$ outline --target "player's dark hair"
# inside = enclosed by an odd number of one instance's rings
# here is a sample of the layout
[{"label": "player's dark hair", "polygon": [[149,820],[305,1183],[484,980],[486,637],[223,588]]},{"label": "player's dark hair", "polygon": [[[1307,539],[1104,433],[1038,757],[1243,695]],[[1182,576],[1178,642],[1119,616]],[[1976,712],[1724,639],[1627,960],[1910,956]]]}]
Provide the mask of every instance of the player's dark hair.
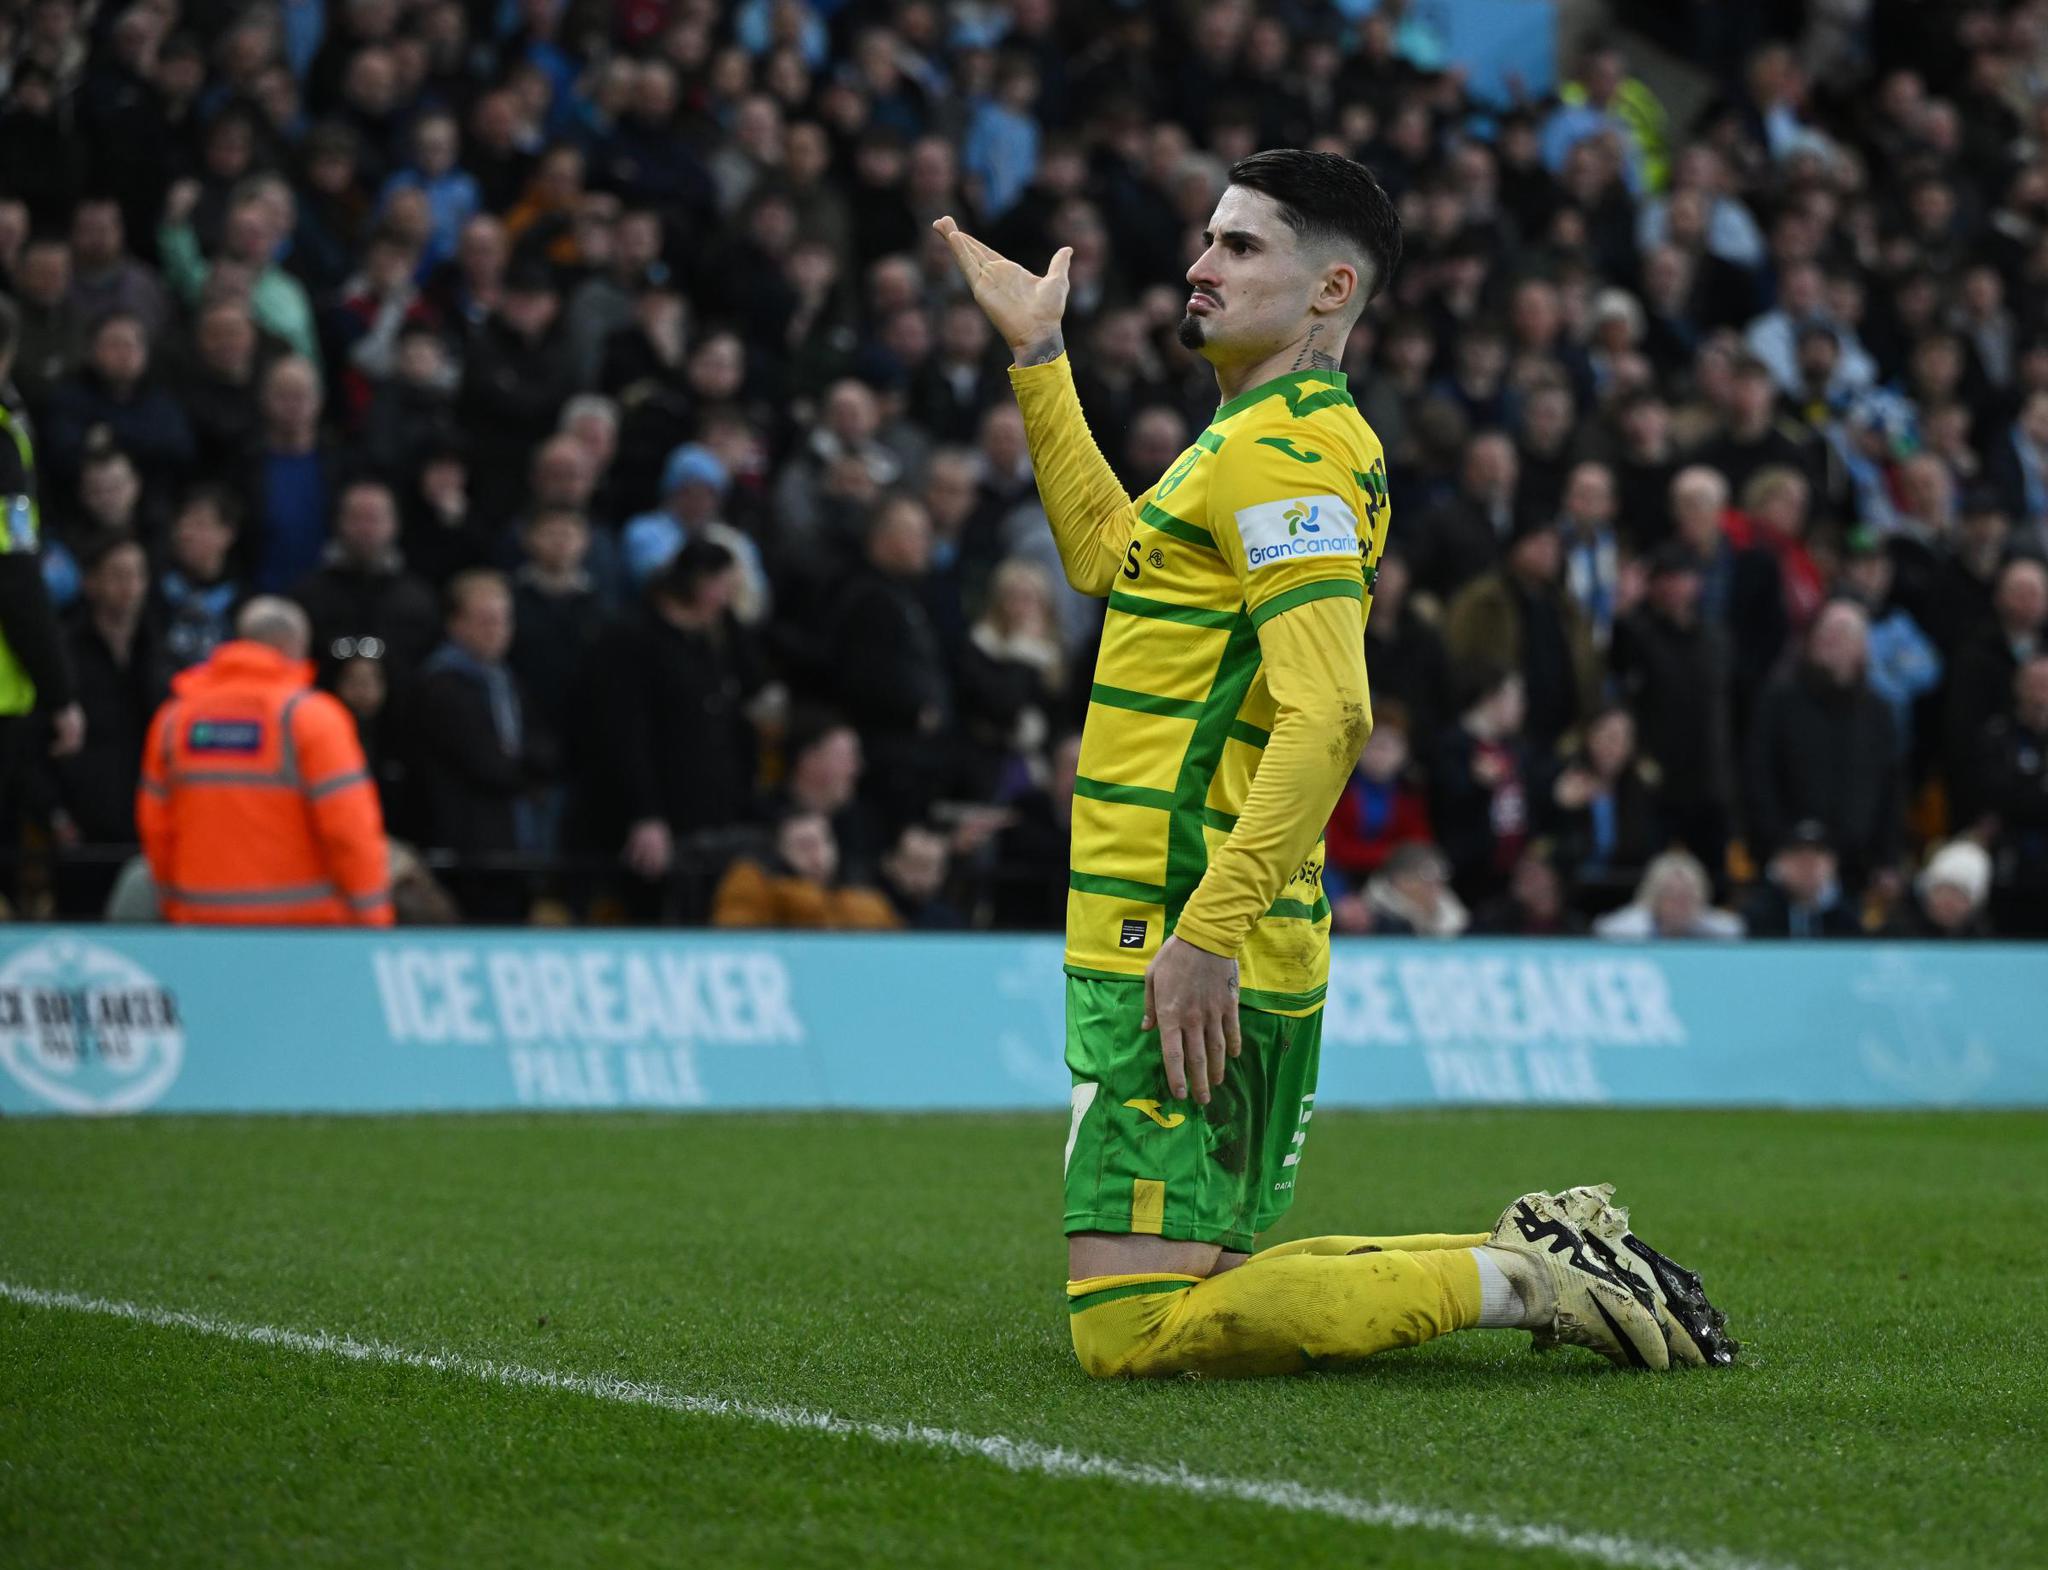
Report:
[{"label": "player's dark hair", "polygon": [[1229,169],[1229,183],[1260,192],[1278,203],[1283,220],[1302,239],[1344,247],[1370,264],[1364,300],[1375,298],[1393,276],[1402,254],[1402,226],[1394,204],[1370,170],[1356,160],[1336,154],[1296,149],[1271,149],[1241,159]]}]

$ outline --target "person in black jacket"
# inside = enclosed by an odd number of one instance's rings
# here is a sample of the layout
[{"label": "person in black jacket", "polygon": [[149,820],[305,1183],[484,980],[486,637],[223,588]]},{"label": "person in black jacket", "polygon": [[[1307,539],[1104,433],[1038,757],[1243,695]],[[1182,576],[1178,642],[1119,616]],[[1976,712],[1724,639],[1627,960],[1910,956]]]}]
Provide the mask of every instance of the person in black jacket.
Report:
[{"label": "person in black jacket", "polygon": [[332,540],[322,566],[299,584],[292,597],[308,612],[314,628],[313,651],[326,676],[342,661],[361,653],[384,661],[394,695],[402,696],[408,678],[437,640],[439,618],[434,596],[426,584],[406,570],[396,545],[399,527],[396,503],[388,486],[363,478],[344,487],[337,503]]},{"label": "person in black jacket", "polygon": [[1619,691],[1635,716],[1642,756],[1659,771],[1659,804],[1667,830],[1717,876],[1726,861],[1732,788],[1728,650],[1723,630],[1701,616],[1702,577],[1698,560],[1685,545],[1673,541],[1652,554],[1644,601],[1617,621],[1609,662]]},{"label": "person in black jacket", "polygon": [[1871,876],[1891,873],[1903,827],[1903,781],[1889,708],[1866,682],[1867,621],[1861,609],[1846,600],[1825,605],[1809,633],[1803,660],[1765,689],[1752,724],[1747,761],[1751,853],[1768,857],[1787,841],[1794,825],[1809,818],[1823,825],[1840,859],[1843,886],[1853,897]]},{"label": "person in black jacket", "polygon": [[2048,651],[2042,651],[2022,665],[2013,680],[2013,712],[1989,721],[1982,736],[1978,788],[1984,805],[1997,821],[1998,833],[1993,845],[1996,875],[1992,906],[2002,933],[2030,936],[2048,935]]},{"label": "person in black jacket", "polygon": [[[145,736],[154,713],[168,693],[169,668],[160,636],[149,618],[149,573],[143,548],[131,535],[99,540],[85,559],[81,598],[64,619],[65,641],[85,717],[85,744],[77,753],[51,762],[52,818],[60,844],[128,845],[136,841],[135,802]],[[117,867],[89,863],[59,864],[55,894],[60,916],[87,916],[103,908]]]},{"label": "person in black jacket", "polygon": [[1783,845],[1768,863],[1765,881],[1749,892],[1739,910],[1750,938],[1837,938],[1862,936],[1862,927],[1854,904],[1843,895],[1836,860],[1825,825],[1809,818],[1794,825]]},{"label": "person in black jacket", "polygon": [[1629,709],[1615,704],[1596,713],[1586,726],[1581,743],[1553,775],[1535,813],[1538,825],[1554,843],[1556,864],[1570,882],[1574,907],[1592,917],[1627,902],[1651,858],[1664,846],[1657,801],[1636,753],[1636,726]]},{"label": "person in black jacket", "polygon": [[[421,666],[406,719],[413,757],[409,776],[422,844],[470,858],[508,857],[533,848],[527,793],[540,771],[527,735],[525,708],[517,682],[505,661],[514,636],[512,591],[502,575],[486,568],[459,573],[450,583],[447,639]],[[468,918],[503,922],[521,919],[528,899],[523,879],[503,867],[470,866],[449,874],[449,887]]]},{"label": "person in black jacket", "polygon": [[758,764],[758,742],[748,713],[766,685],[765,674],[731,607],[741,582],[733,553],[713,541],[691,540],[676,554],[636,612],[607,629],[592,648],[578,683],[579,742],[575,785],[581,828],[596,851],[619,855],[635,879],[627,888],[628,904],[639,920],[662,913],[666,880],[678,861],[679,843],[693,835],[739,825],[751,815]]},{"label": "person in black jacket", "polygon": [[1379,562],[1373,590],[1372,612],[1365,629],[1366,658],[1373,696],[1395,698],[1407,710],[1409,735],[1423,742],[1431,741],[1452,718],[1455,711],[1450,658],[1439,630],[1415,609],[1411,595],[1412,575],[1408,557],[1391,541]]},{"label": "person in black jacket", "polygon": [[1463,715],[1437,745],[1430,765],[1431,817],[1458,893],[1468,905],[1478,905],[1504,889],[1530,835],[1530,767],[1523,731],[1526,709],[1525,687],[1520,673],[1501,666],[1480,666],[1466,677],[1467,706]]},{"label": "person in black jacket", "polygon": [[871,521],[866,542],[867,570],[848,585],[833,611],[826,645],[840,705],[861,732],[869,764],[867,778],[878,810],[891,827],[919,818],[950,781],[951,769],[944,736],[953,697],[940,641],[919,589],[929,570],[932,538],[929,515],[916,497],[900,493],[884,499]]},{"label": "person in black jacket", "polygon": [[1990,719],[2010,713],[2016,674],[2028,659],[2048,649],[2048,570],[2036,559],[2021,557],[2009,561],[1998,575],[1991,623],[1963,640],[1955,655],[1948,682],[1946,725],[1946,768],[1954,823],[1966,827],[1985,807],[1978,774],[1983,733]]},{"label": "person in black jacket", "polygon": [[545,263],[536,258],[516,260],[508,270],[498,305],[468,343],[456,413],[460,428],[472,437],[473,503],[485,517],[506,517],[517,509],[530,451],[553,432],[560,408],[575,389],[568,340],[559,323],[559,297],[552,274]]}]

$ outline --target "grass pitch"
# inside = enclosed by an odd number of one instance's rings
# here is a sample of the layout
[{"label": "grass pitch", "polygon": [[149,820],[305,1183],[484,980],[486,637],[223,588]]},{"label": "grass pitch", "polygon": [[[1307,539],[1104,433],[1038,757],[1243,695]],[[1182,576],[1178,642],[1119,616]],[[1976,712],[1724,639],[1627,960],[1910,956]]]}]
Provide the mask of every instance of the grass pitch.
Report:
[{"label": "grass pitch", "polygon": [[1056,1202],[1065,1117],[603,1117],[17,1122],[0,1129],[0,1282],[557,1372],[1021,1442],[1490,1520],[1480,1535],[1384,1525],[1107,1478],[1053,1477],[930,1449],[492,1383],[462,1369],[367,1362],[68,1309],[0,1300],[0,1562],[11,1566],[590,1565],[1120,1565],[1545,1566],[1602,1562],[1600,1556],[1502,1545],[1498,1525],[1628,1537],[1604,1562],[1696,1567],[2033,1565],[2048,1537],[2048,1371],[2039,1348],[2048,1266],[2037,1223],[2048,1205],[2048,1117],[1513,1112],[1318,1116],[1288,1234],[1484,1227],[1522,1189],[1612,1179],[1651,1242],[1702,1273],[1746,1349],[1734,1371],[1629,1376],[1580,1351],[1533,1357],[1519,1333],[1464,1334],[1346,1371],[1282,1381],[1091,1384],[1067,1344]]}]

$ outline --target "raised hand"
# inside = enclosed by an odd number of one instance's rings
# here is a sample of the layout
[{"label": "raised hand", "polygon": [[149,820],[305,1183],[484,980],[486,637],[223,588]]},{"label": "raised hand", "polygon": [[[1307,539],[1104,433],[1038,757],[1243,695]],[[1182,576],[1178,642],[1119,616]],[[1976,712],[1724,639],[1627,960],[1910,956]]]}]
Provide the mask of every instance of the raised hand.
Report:
[{"label": "raised hand", "polygon": [[1035,275],[964,232],[949,215],[936,220],[933,226],[946,240],[974,298],[1012,350],[1018,364],[1039,364],[1054,359],[1065,350],[1060,325],[1068,295],[1068,270],[1073,251],[1063,246],[1053,257],[1045,275]]}]

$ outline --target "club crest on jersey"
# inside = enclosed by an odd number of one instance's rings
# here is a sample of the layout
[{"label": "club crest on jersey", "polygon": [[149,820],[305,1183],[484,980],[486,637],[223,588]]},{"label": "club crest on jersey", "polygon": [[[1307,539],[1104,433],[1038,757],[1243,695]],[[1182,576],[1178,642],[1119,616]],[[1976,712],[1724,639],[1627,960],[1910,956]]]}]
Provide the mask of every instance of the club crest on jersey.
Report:
[{"label": "club crest on jersey", "polygon": [[1356,557],[1361,551],[1356,514],[1345,500],[1330,493],[1277,500],[1239,510],[1235,516],[1250,570],[1291,561],[1322,557]]}]

